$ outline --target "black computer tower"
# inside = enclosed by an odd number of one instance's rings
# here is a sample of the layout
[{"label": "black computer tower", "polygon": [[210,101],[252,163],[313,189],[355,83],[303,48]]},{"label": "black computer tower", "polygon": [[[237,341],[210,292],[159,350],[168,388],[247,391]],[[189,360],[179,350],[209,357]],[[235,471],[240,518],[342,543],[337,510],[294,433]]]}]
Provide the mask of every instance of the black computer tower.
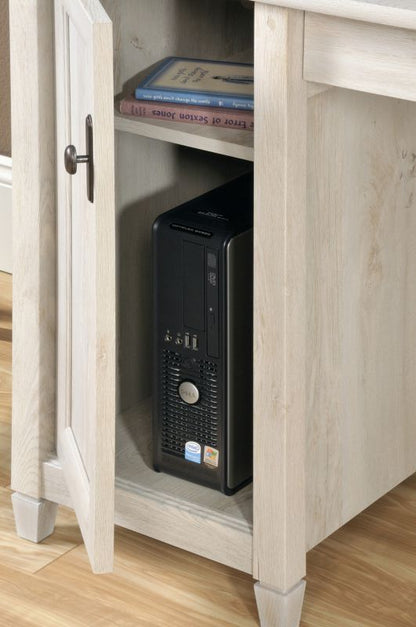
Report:
[{"label": "black computer tower", "polygon": [[253,180],[249,173],[159,216],[153,225],[154,343],[154,397],[153,420],[154,468],[231,494],[250,481],[252,474],[252,292],[253,279],[252,242]]}]

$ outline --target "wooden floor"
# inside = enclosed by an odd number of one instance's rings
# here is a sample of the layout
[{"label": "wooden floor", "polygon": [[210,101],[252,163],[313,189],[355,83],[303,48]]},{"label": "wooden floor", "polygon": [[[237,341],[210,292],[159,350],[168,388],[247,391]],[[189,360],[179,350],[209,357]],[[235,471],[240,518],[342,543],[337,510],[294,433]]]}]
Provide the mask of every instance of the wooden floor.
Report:
[{"label": "wooden floor", "polygon": [[[34,626],[38,627],[61,626],[175,626],[254,626],[258,624],[251,577],[210,561],[121,529],[116,529],[116,556],[114,574],[102,576],[92,576],[73,513],[61,507],[54,535],[38,546],[15,537],[9,491],[11,378],[11,276],[0,273],[0,627]],[[412,477],[309,553],[306,594],[302,622],[303,627],[343,627],[360,626],[383,627],[416,626],[416,478]]]}]

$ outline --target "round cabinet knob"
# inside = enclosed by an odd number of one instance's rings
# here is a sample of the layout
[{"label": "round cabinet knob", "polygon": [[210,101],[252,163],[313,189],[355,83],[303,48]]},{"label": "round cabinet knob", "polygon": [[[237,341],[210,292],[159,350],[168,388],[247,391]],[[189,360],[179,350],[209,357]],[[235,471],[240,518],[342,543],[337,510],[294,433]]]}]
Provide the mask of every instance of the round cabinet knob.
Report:
[{"label": "round cabinet knob", "polygon": [[179,386],[178,391],[179,395],[183,401],[189,404],[195,404],[199,399],[199,391],[197,387],[193,383],[189,381],[183,381]]},{"label": "round cabinet knob", "polygon": [[84,155],[78,156],[75,146],[69,145],[65,148],[64,155],[64,160],[65,168],[68,173],[74,175],[77,171],[77,163],[89,163],[89,155]]}]

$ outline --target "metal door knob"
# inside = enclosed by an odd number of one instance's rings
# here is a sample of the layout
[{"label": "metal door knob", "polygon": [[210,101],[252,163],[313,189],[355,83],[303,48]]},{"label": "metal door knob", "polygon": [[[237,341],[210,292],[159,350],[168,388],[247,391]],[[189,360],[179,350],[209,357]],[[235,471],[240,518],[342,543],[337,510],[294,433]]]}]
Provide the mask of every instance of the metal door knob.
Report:
[{"label": "metal door knob", "polygon": [[64,155],[64,164],[66,171],[73,176],[77,171],[77,167],[78,163],[88,163],[86,172],[87,184],[87,195],[88,199],[92,204],[94,201],[94,168],[93,145],[93,124],[91,115],[88,115],[85,120],[86,146],[87,155],[77,155],[77,151],[74,145],[69,145],[65,148]]},{"label": "metal door knob", "polygon": [[65,148],[64,155],[64,160],[65,168],[68,173],[72,175],[77,172],[77,163],[88,163],[90,158],[89,155],[82,155],[78,156],[75,146],[69,145]]}]

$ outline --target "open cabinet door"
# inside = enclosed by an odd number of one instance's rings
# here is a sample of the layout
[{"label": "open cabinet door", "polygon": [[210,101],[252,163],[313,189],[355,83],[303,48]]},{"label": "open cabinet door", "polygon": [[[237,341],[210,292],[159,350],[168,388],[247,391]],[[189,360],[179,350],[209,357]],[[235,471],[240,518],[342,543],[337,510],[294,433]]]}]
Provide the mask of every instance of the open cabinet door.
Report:
[{"label": "open cabinet door", "polygon": [[115,347],[115,251],[114,158],[112,24],[98,0],[55,0],[57,180],[58,198],[58,265],[57,450],[93,570],[98,573],[112,570],[114,533]]}]

